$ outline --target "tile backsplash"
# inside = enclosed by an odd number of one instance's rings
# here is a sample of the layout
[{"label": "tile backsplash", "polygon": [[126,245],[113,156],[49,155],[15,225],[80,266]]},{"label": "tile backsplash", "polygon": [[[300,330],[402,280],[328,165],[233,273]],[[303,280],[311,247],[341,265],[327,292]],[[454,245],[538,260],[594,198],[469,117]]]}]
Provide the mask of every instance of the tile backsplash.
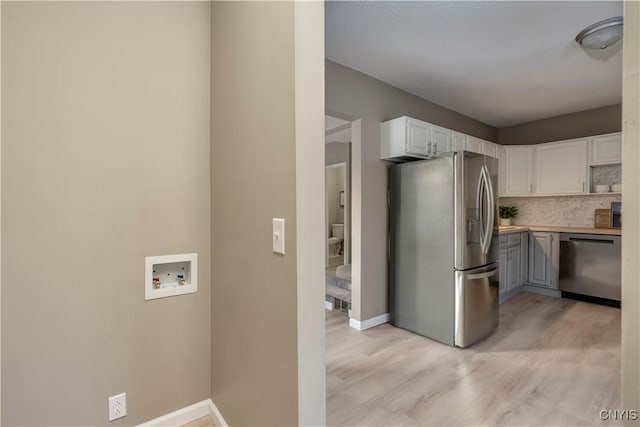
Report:
[{"label": "tile backsplash", "polygon": [[502,197],[499,202],[499,206],[517,206],[520,214],[511,222],[516,225],[537,225],[583,227],[594,227],[594,210],[601,208],[610,208],[612,202],[621,202],[621,195],[582,195],[576,196],[534,197]]}]

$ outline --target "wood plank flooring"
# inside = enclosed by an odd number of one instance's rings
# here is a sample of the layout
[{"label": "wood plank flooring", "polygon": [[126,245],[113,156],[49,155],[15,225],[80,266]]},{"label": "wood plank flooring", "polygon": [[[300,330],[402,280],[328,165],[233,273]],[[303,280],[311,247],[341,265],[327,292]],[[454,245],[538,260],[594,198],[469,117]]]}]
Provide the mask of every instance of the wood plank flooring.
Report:
[{"label": "wood plank flooring", "polygon": [[215,425],[211,417],[207,415],[207,416],[202,417],[182,426],[183,427],[215,427]]},{"label": "wood plank flooring", "polygon": [[611,421],[600,421],[600,409],[621,409],[620,382],[620,309],[526,293],[522,293],[500,306],[500,326],[493,335],[468,349],[456,349],[387,324],[361,332],[349,328],[346,315],[335,311],[327,313],[326,327],[327,393],[327,424],[333,426],[451,426],[455,425],[562,426],[616,425]]}]

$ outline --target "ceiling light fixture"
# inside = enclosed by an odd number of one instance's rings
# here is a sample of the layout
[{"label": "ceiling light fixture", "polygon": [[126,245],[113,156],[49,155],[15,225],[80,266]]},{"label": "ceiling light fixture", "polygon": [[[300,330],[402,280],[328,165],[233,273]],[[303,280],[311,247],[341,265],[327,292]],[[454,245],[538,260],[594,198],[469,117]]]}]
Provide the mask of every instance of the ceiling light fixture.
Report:
[{"label": "ceiling light fixture", "polygon": [[585,48],[592,49],[605,49],[615,43],[622,38],[623,18],[624,17],[620,16],[607,19],[596,23],[585,28],[576,36],[575,41]]}]

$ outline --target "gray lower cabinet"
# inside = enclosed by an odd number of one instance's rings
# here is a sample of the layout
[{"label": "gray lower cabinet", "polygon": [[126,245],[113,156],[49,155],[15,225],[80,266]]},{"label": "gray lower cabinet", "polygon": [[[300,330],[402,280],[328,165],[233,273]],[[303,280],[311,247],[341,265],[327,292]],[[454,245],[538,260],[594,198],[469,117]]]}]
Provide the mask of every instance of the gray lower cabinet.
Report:
[{"label": "gray lower cabinet", "polygon": [[531,284],[552,289],[558,289],[559,240],[559,234],[550,232],[529,232],[529,261],[528,282]]},{"label": "gray lower cabinet", "polygon": [[520,267],[520,280],[521,284],[527,283],[528,279],[528,273],[529,255],[528,257],[529,249],[529,232],[524,232],[526,233],[521,233],[520,250],[520,260],[521,258]]},{"label": "gray lower cabinet", "polygon": [[508,279],[507,278],[508,265],[507,248],[503,249],[500,249],[499,254],[499,294],[501,295],[507,292],[507,283]]},{"label": "gray lower cabinet", "polygon": [[521,262],[520,255],[520,245],[508,248],[507,253],[507,291],[510,291],[521,285],[520,276],[520,266]]},{"label": "gray lower cabinet", "polygon": [[528,250],[527,244],[528,240],[528,233],[513,233],[500,236],[499,247],[500,275],[499,279],[500,287],[500,295],[502,295],[513,292],[517,289],[522,287],[527,281],[527,266],[528,260],[526,254]]}]

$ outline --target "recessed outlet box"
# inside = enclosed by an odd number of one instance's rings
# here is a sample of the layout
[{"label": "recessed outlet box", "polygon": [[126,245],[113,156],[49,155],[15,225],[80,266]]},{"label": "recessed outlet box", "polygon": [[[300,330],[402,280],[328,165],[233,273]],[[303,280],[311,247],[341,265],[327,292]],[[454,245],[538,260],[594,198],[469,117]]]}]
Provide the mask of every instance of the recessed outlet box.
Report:
[{"label": "recessed outlet box", "polygon": [[121,393],[121,394],[114,396],[109,397],[108,401],[109,405],[109,416],[108,420],[111,421],[124,417],[127,413],[126,397],[126,393]]},{"label": "recessed outlet box", "polygon": [[197,292],[197,253],[185,254],[159,256],[145,257],[145,299],[148,300]]}]

